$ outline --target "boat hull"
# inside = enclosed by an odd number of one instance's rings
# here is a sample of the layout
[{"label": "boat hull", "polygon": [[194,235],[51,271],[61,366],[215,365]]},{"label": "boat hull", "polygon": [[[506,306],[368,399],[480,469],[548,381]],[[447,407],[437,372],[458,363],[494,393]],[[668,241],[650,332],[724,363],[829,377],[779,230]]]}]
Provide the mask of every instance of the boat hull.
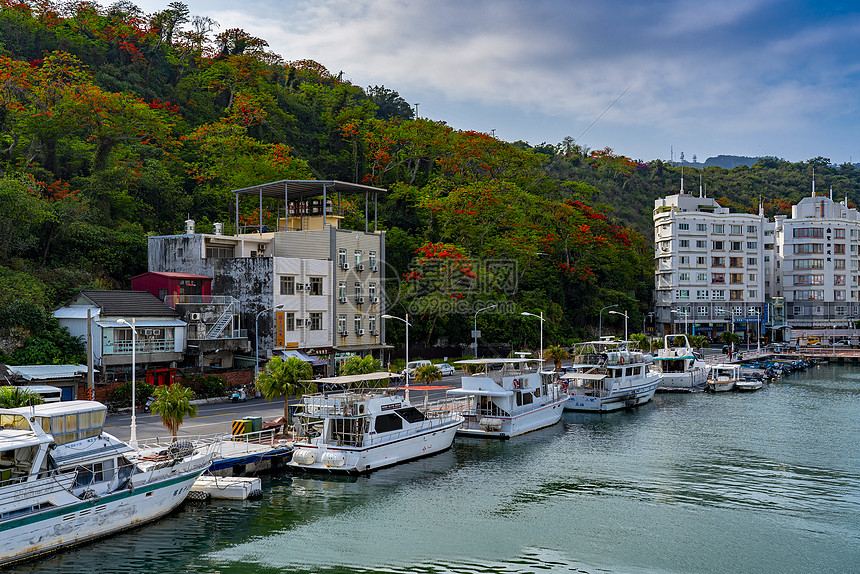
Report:
[{"label": "boat hull", "polygon": [[709,389],[713,392],[727,392],[733,390],[735,387],[735,381],[722,381],[716,382],[711,380],[708,384]]},{"label": "boat hull", "polygon": [[182,504],[196,479],[206,468],[199,468],[193,471],[139,487],[48,509],[0,523],[0,566],[31,558],[133,528],[158,519],[170,513]]},{"label": "boat hull", "polygon": [[482,426],[476,416],[467,416],[462,425],[457,431],[457,435],[467,437],[507,439],[554,425],[560,420],[567,400],[566,396],[558,400],[548,403],[528,412],[506,417],[490,417],[501,421],[498,430],[491,430]]},{"label": "boat hull", "polygon": [[657,387],[657,392],[701,392],[707,388],[708,371],[705,369],[695,369],[695,370],[677,373],[666,373],[662,374]]},{"label": "boat hull", "polygon": [[611,412],[623,409],[631,408],[645,404],[652,400],[660,380],[656,377],[648,377],[642,384],[619,390],[615,390],[604,396],[594,396],[583,394],[571,394],[564,406],[565,410],[580,412],[597,412],[602,413]]},{"label": "boat hull", "polygon": [[[331,473],[360,474],[367,473],[386,467],[439,453],[449,449],[453,442],[460,420],[454,419],[450,423],[404,437],[392,436],[389,440],[364,447],[352,447],[310,443],[295,443],[294,459],[286,465],[291,468],[303,471]],[[299,449],[313,451],[315,462],[308,464],[299,464],[295,457]]]}]

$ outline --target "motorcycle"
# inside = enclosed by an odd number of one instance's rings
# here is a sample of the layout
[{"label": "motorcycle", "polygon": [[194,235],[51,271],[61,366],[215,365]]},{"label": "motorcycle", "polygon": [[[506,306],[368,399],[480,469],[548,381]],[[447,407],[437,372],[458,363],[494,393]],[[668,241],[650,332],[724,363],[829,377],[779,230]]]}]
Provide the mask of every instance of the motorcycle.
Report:
[{"label": "motorcycle", "polygon": [[146,412],[150,412],[151,408],[151,405],[154,403],[155,399],[153,396],[149,396],[151,397],[148,397],[145,404],[144,403],[143,411]]},{"label": "motorcycle", "polygon": [[233,392],[231,396],[231,402],[243,402],[247,400],[247,395],[244,387],[240,387]]}]

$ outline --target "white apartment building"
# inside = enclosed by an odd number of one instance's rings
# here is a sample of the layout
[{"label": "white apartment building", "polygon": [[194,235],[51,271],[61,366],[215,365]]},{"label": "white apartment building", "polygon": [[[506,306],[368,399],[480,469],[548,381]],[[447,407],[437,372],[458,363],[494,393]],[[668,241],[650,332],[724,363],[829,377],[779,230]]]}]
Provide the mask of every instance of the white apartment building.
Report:
[{"label": "white apartment building", "polygon": [[656,200],[653,216],[655,233],[655,325],[658,333],[683,332],[716,336],[727,330],[751,337],[762,332],[767,321],[770,279],[768,272],[773,246],[773,225],[761,214],[731,213],[728,208],[723,208],[713,199],[683,192],[683,185],[680,193]]},{"label": "white apartment building", "polygon": [[774,266],[775,277],[774,296],[784,298],[787,324],[795,328],[807,328],[846,327],[858,318],[858,283],[860,255],[860,212],[847,206],[847,199],[836,203],[831,197],[813,192],[812,196],[804,198],[792,208],[791,218],[775,216],[775,236],[776,248]]}]

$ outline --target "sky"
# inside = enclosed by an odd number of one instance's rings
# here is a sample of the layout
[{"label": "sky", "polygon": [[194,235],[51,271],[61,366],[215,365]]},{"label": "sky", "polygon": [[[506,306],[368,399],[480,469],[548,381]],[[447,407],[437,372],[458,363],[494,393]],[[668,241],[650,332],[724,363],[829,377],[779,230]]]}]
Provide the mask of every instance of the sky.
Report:
[{"label": "sky", "polygon": [[[489,133],[505,141],[558,144],[568,135],[589,149],[612,148],[615,153],[642,160],[699,160],[718,155],[773,156],[795,162],[823,156],[835,163],[860,162],[860,3],[855,1],[701,0],[280,0],[184,0],[193,15],[208,16],[220,24],[219,31],[237,27],[268,42],[271,50],[287,60],[312,59],[359,87],[382,85],[399,93],[422,117],[445,122],[454,128]],[[169,0],[145,0],[135,2],[146,14],[165,9]]]}]

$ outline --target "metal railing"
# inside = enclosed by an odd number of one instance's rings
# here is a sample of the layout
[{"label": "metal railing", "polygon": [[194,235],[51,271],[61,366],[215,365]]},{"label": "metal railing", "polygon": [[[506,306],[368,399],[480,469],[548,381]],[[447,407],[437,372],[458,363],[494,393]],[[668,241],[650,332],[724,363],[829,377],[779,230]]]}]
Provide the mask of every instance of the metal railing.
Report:
[{"label": "metal railing", "polygon": [[[168,340],[158,340],[154,341],[138,340],[134,347],[135,353],[175,352],[175,341],[172,339]],[[105,346],[104,355],[119,354],[132,354],[132,341],[114,341],[110,347]]]}]

